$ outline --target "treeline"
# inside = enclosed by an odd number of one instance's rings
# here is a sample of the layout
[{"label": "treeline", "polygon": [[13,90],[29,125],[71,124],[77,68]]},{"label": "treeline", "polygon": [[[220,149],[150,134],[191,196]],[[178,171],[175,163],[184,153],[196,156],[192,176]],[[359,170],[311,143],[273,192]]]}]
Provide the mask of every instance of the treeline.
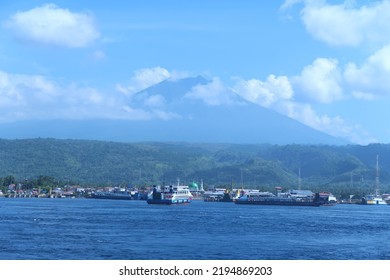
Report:
[{"label": "treeline", "polygon": [[49,190],[59,186],[55,179],[51,177],[47,176],[40,176],[36,178],[28,180],[20,180],[16,179],[13,175],[9,175],[4,177],[0,177],[0,189],[4,195],[10,191],[23,190],[28,190],[39,189],[45,191],[49,191]]},{"label": "treeline", "polygon": [[23,179],[16,179],[13,175],[9,175],[4,177],[0,177],[0,188],[3,192],[7,192],[8,188],[13,186],[13,189],[18,189],[20,188],[24,190],[43,189],[53,189],[58,187],[62,187],[73,184],[73,182],[69,182],[61,181],[49,176],[41,175],[35,178]]},{"label": "treeline", "polygon": [[390,145],[377,144],[365,146],[351,145],[345,146],[265,145],[211,144],[181,143],[124,143],[82,140],[28,139],[24,140],[0,140],[0,176],[5,184],[9,183],[10,177],[19,182],[39,184],[39,178],[49,178],[56,183],[70,182],[82,185],[134,185],[173,184],[179,179],[184,183],[204,181],[205,186],[238,187],[254,188],[272,190],[277,186],[288,188],[298,188],[300,183],[302,188],[307,188],[317,191],[323,190],[346,196],[350,194],[360,195],[374,191],[376,175],[376,156],[379,155],[379,171],[381,192],[390,192]]}]

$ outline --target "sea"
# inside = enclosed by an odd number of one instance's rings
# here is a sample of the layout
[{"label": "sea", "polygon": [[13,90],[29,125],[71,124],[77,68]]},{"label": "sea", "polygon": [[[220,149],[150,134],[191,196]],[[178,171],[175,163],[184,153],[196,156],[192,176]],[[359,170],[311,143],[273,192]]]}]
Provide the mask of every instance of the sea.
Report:
[{"label": "sea", "polygon": [[26,198],[0,198],[0,260],[7,260],[390,260],[390,205],[376,206],[346,204],[324,207],[237,205],[233,203],[194,201],[187,205],[149,205],[143,200],[120,201],[114,200]]}]

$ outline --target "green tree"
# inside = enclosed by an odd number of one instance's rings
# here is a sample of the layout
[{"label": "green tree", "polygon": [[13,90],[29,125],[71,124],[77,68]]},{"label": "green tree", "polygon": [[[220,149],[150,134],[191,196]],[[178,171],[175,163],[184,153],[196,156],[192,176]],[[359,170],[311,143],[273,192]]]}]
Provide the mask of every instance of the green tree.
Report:
[{"label": "green tree", "polygon": [[13,177],[15,176],[10,175],[8,176],[7,176],[4,178],[3,179],[2,185],[6,187],[12,184],[15,184],[16,182],[15,178]]}]

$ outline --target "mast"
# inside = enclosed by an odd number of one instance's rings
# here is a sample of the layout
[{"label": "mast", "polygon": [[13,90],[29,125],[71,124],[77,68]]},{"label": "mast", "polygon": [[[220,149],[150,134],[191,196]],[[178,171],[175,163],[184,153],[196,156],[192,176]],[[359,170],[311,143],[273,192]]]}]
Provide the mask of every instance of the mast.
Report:
[{"label": "mast", "polygon": [[243,171],[241,167],[241,189],[243,189]]},{"label": "mast", "polygon": [[376,164],[376,175],[375,188],[376,186],[375,192],[375,196],[379,196],[379,187],[380,189],[379,182],[379,155],[377,155]]},{"label": "mast", "polygon": [[299,166],[298,175],[298,190],[301,190],[301,169]]},{"label": "mast", "polygon": [[353,173],[351,170],[350,177],[350,187],[353,188]]}]

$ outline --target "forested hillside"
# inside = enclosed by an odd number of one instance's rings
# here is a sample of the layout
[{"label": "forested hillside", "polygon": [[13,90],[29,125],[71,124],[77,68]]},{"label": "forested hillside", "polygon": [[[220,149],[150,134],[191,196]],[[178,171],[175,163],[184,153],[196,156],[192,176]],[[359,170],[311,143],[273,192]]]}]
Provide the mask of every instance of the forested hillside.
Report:
[{"label": "forested hillside", "polygon": [[82,140],[27,139],[25,140],[0,140],[0,178],[12,176],[18,181],[35,179],[41,176],[49,176],[62,183],[71,183],[85,185],[111,185],[120,184],[143,185],[173,183],[179,178],[183,183],[198,182],[202,179],[206,187],[211,185],[229,187],[245,186],[249,188],[272,189],[276,186],[283,186],[287,188],[298,188],[298,174],[301,173],[301,188],[331,191],[336,193],[353,192],[359,193],[373,191],[376,177],[376,156],[379,155],[381,192],[389,192],[390,174],[390,145],[342,146],[268,145],[210,144],[182,143],[124,143]]}]

